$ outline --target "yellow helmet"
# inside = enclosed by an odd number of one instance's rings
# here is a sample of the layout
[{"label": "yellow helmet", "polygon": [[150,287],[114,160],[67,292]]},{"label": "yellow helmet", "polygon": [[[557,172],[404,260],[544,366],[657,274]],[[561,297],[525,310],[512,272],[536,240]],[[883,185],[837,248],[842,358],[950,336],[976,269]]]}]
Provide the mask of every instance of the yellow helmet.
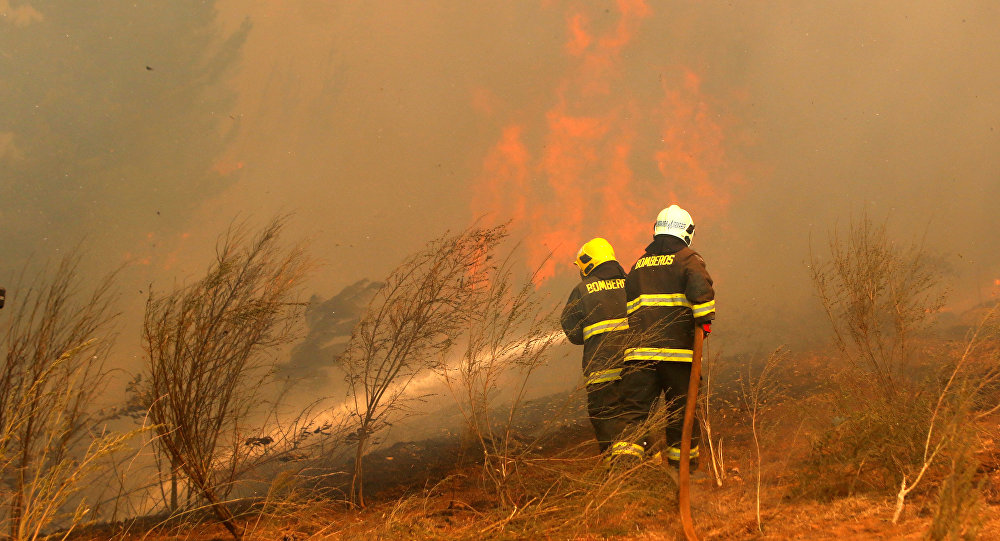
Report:
[{"label": "yellow helmet", "polygon": [[609,242],[602,238],[594,238],[583,245],[578,252],[575,263],[579,268],[582,276],[587,276],[595,268],[603,263],[616,260],[613,250]]}]

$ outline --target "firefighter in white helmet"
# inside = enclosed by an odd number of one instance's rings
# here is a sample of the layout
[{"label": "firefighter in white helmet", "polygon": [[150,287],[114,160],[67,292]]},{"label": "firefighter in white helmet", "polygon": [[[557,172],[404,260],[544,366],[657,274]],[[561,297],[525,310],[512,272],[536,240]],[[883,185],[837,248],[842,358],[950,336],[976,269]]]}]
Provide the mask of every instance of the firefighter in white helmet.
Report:
[{"label": "firefighter in white helmet", "polygon": [[583,245],[578,252],[575,262],[579,269],[582,280],[572,291],[561,317],[561,326],[572,344],[583,345],[583,372],[585,376],[589,416],[593,425],[601,453],[605,452],[621,431],[619,384],[621,377],[624,332],[628,327],[625,292],[625,272],[616,259],[611,245],[604,238],[595,238]]},{"label": "firefighter in white helmet", "polygon": [[[612,447],[612,456],[627,462],[644,457],[648,443],[639,431],[657,397],[663,394],[671,415],[666,430],[666,458],[675,466],[679,463],[683,415],[691,370],[694,336],[697,326],[708,336],[715,313],[715,292],[703,258],[689,247],[696,227],[689,213],[675,204],[659,212],[654,228],[654,240],[646,248],[645,254],[635,262],[626,279],[627,313],[630,330],[625,353],[621,386],[625,430]],[[690,455],[693,465],[697,462],[700,431],[695,422]]]}]

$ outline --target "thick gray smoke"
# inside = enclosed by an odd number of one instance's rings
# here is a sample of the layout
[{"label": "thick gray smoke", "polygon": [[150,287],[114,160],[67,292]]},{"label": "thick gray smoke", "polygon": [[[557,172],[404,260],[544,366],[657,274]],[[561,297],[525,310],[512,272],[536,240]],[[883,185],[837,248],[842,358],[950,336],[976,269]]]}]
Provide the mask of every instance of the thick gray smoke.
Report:
[{"label": "thick gray smoke", "polygon": [[279,376],[293,384],[312,392],[332,392],[331,386],[342,390],[342,382],[333,380],[338,376],[336,359],[345,351],[353,330],[382,283],[362,280],[343,289],[340,293],[326,300],[314,294],[309,300],[305,312],[307,334],[300,343],[293,348],[288,362],[281,365]]},{"label": "thick gray smoke", "polygon": [[113,0],[99,3],[57,2],[0,2],[0,99],[5,104],[0,113],[1,229],[7,267],[20,265],[31,253],[40,259],[85,239],[107,270],[128,260],[147,265],[157,253],[152,247],[190,227],[193,214],[205,200],[230,188],[236,177],[224,175],[216,165],[239,125],[229,116],[237,91],[223,82],[233,68],[250,29],[249,23],[224,34],[217,22],[213,2],[139,3]]},{"label": "thick gray smoke", "polygon": [[[889,217],[892,232],[903,241],[922,238],[949,263],[953,305],[965,308],[996,295],[1000,269],[996,224],[999,159],[1000,13],[993,2],[770,2],[765,5],[727,2],[396,2],[134,1],[76,2],[1,0],[0,10],[0,231],[7,277],[29,258],[46,259],[85,239],[93,268],[106,270],[128,261],[122,310],[139,315],[147,285],[160,289],[193,279],[206,265],[216,236],[236,216],[264,219],[276,213],[295,212],[292,235],[310,239],[312,251],[326,263],[308,287],[324,298],[361,279],[378,279],[430,238],[465,226],[483,213],[471,203],[484,177],[484,163],[509,125],[525,126],[524,144],[535,157],[550,143],[543,136],[562,98],[567,111],[585,117],[593,104],[622,118],[660,116],[659,104],[686,69],[700,78],[699,102],[719,130],[718,159],[743,182],[728,185],[723,213],[702,202],[696,244],[719,283],[719,323],[715,339],[725,349],[774,344],[802,335],[815,307],[805,268],[810,238],[822,249],[828,230],[866,211],[878,220]],[[650,157],[636,154],[629,168],[648,188],[638,193],[633,220],[652,222],[656,210],[685,195],[685,178],[663,178]],[[586,85],[570,50],[601,45],[617,51],[588,67],[615,74],[607,89]],[[573,187],[586,195],[587,215],[624,210],[600,207],[605,177],[587,170]],[[538,220],[571,202],[557,194],[532,202],[526,220]],[[568,262],[559,260],[557,274],[547,285],[560,301],[576,279]],[[136,357],[137,328],[123,328],[123,364]],[[660,133],[634,132],[634,148],[658,149]],[[544,167],[525,170],[528,185],[551,182]],[[566,242],[576,246],[607,231],[585,230]],[[626,267],[639,255],[633,248],[619,252]],[[695,134],[679,131],[672,135],[687,145]],[[523,232],[525,244],[543,242]]]}]

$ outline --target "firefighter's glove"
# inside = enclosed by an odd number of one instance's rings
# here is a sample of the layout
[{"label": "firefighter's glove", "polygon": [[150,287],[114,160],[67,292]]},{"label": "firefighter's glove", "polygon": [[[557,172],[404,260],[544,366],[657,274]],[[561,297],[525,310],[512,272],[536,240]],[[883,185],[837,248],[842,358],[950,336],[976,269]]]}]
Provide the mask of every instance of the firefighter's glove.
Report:
[{"label": "firefighter's glove", "polygon": [[701,324],[704,334],[705,338],[709,336],[711,332],[711,323],[703,323],[705,324]]}]

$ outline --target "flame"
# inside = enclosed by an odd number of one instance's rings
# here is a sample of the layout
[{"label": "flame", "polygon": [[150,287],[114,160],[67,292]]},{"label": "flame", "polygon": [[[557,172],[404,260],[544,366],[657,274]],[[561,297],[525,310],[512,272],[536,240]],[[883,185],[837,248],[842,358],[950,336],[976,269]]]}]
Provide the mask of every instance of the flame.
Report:
[{"label": "flame", "polygon": [[145,236],[147,244],[141,251],[145,253],[134,253],[130,251],[123,252],[122,257],[123,262],[130,264],[146,266],[155,266],[165,271],[169,271],[180,262],[182,251],[186,248],[185,244],[191,236],[191,232],[184,232],[177,235],[165,237],[154,232],[148,232]]},{"label": "flame", "polygon": [[[623,264],[641,254],[642,247],[651,239],[653,219],[659,210],[675,202],[689,209],[696,218],[723,215],[729,207],[731,188],[739,182],[739,174],[730,173],[725,150],[726,137],[709,99],[702,95],[700,75],[688,68],[661,69],[662,98],[652,99],[630,89],[621,57],[652,10],[644,0],[618,0],[618,23],[603,32],[595,32],[586,11],[593,5],[581,4],[566,16],[566,51],[570,68],[552,88],[552,104],[542,118],[513,120],[500,128],[498,140],[487,153],[473,196],[474,213],[490,212],[498,219],[511,219],[515,227],[528,236],[528,266],[538,270],[538,284],[560,272],[573,270],[571,263],[579,246],[597,235],[610,240]],[[495,94],[478,88],[472,98],[476,109],[491,116],[497,110]]]},{"label": "flame", "polygon": [[221,176],[227,176],[244,168],[244,162],[228,159],[220,159],[212,166],[212,170]]},{"label": "flame", "polygon": [[[723,151],[725,138],[720,125],[713,121],[711,107],[700,97],[701,77],[685,67],[681,75],[681,83],[677,86],[664,85],[665,98],[659,112],[662,119],[662,149],[655,154],[660,174],[669,182],[686,187],[685,199],[711,203],[700,210],[709,211],[709,216],[718,216],[727,212],[730,202],[729,193],[721,187],[740,182],[738,178],[725,178],[726,157]],[[672,191],[672,199],[678,199]]]}]

